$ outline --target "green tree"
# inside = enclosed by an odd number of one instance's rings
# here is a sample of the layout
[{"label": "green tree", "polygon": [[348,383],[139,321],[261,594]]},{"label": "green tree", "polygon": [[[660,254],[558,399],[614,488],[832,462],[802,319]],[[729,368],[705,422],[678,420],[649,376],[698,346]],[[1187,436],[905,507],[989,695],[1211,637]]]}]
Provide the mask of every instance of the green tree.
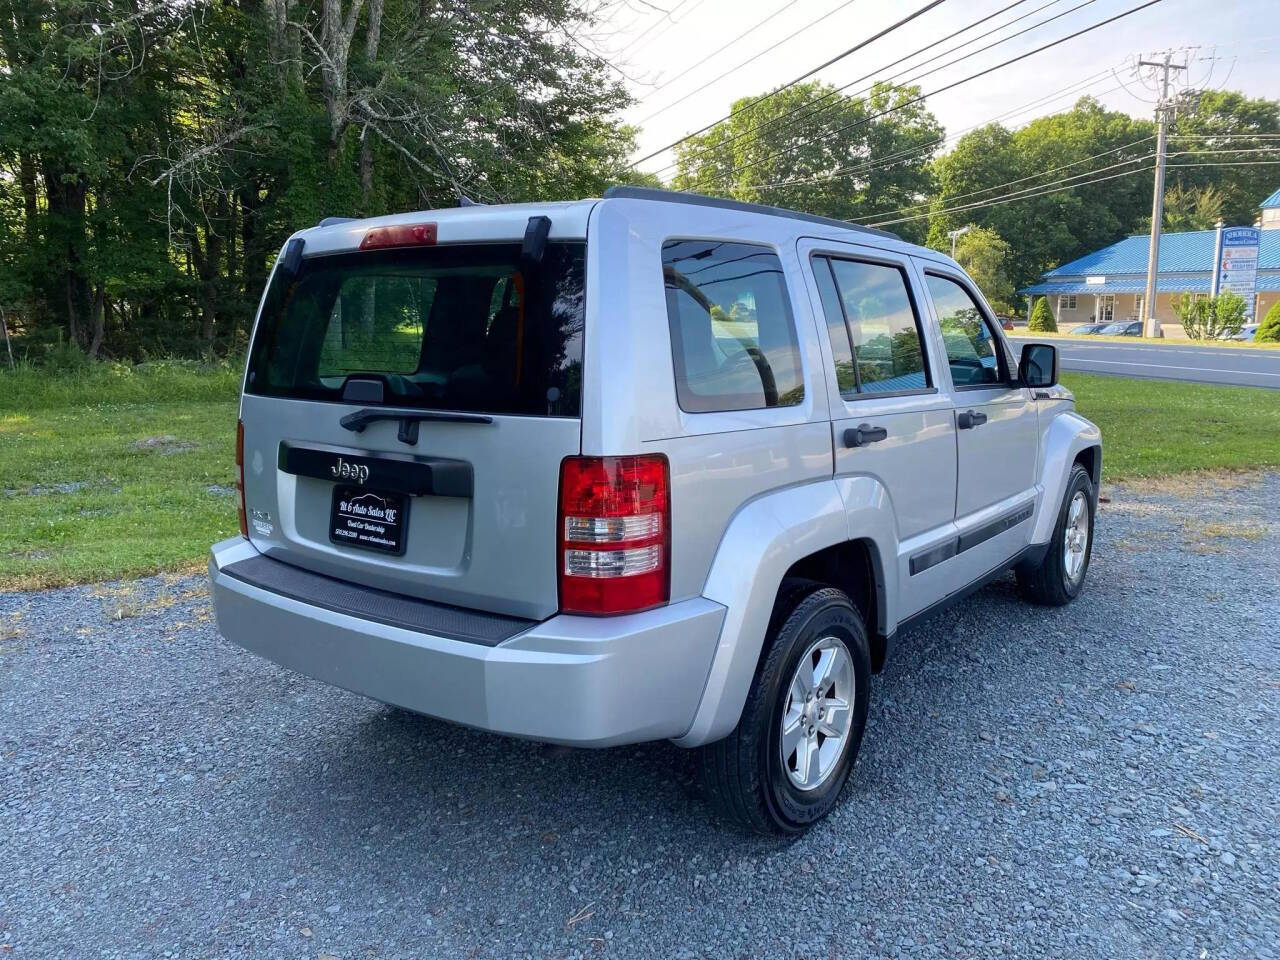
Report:
[{"label": "green tree", "polygon": [[1015,311],[1011,304],[1015,292],[1013,284],[1006,271],[1006,265],[1010,252],[1010,247],[995,230],[985,227],[977,227],[958,238],[955,247],[955,259],[973,279],[997,312],[1008,314]]},{"label": "green tree", "polygon": [[[728,196],[744,201],[771,204],[842,219],[859,218],[917,200],[933,187],[928,162],[931,147],[942,139],[943,129],[921,102],[912,102],[919,94],[919,88],[877,84],[865,98],[842,95],[828,85],[815,82],[793,86],[762,98],[746,97],[733,102],[731,117],[676,147],[676,173],[672,185],[678,189]],[[906,154],[902,162],[881,164],[877,161]]]},{"label": "green tree", "polygon": [[0,0],[0,208],[7,222],[0,229],[0,305],[29,351],[61,342],[89,354],[138,357],[153,353],[241,350],[271,260],[287,234],[326,215],[363,215],[454,205],[462,194],[481,201],[567,198],[595,194],[613,181],[639,179],[626,169],[635,131],[614,122],[629,96],[586,42],[592,19],[576,0],[487,0],[483,3],[433,4],[418,0],[331,0],[307,6],[291,0],[225,0],[143,6],[98,0]]},{"label": "green tree", "polygon": [[1280,300],[1272,305],[1261,322],[1254,338],[1254,342],[1280,343]]},{"label": "green tree", "polygon": [[[1011,245],[1005,269],[1016,288],[1032,283],[1046,270],[1113,242],[1134,231],[1150,208],[1151,179],[1146,173],[1092,184],[1086,176],[1072,188],[1038,194],[1034,191],[1067,177],[1128,160],[1137,161],[1151,153],[1152,124],[1109,109],[1085,96],[1070,111],[1038,119],[1014,132],[995,124],[967,133],[933,165],[938,188],[928,220],[930,245],[943,250],[946,232],[968,223],[993,229]],[[1027,194],[1013,202],[993,203],[1021,191]],[[1090,159],[1111,150],[1105,159]]]},{"label": "green tree", "polygon": [[1175,184],[1172,188],[1166,190],[1164,200],[1164,230],[1172,232],[1205,230],[1214,228],[1216,223],[1223,213],[1226,200],[1221,190],[1211,184],[1198,189]]},{"label": "green tree", "polygon": [[1058,329],[1056,321],[1048,304],[1047,298],[1041,297],[1035,302],[1028,324],[1028,330],[1033,332],[1050,333],[1056,333]]},{"label": "green tree", "polygon": [[[1274,159],[1274,154],[1255,152],[1274,148],[1275,143],[1265,137],[1280,133],[1280,100],[1250,98],[1237,91],[1208,91],[1196,92],[1179,112],[1170,143],[1170,152],[1179,155],[1170,159],[1170,186],[1198,190],[1211,186],[1222,195],[1221,215],[1229,226],[1253,224],[1259,204],[1276,186],[1276,166],[1264,164],[1247,164],[1250,159]],[[1223,161],[1241,164],[1233,166],[1182,166]]]}]

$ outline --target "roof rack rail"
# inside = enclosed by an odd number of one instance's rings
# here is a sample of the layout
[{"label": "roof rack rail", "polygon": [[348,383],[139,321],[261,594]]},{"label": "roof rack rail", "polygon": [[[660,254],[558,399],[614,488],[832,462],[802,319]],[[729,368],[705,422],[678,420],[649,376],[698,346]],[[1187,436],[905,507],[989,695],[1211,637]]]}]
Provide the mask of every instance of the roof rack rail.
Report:
[{"label": "roof rack rail", "polygon": [[865,233],[890,239],[901,240],[897,234],[876,228],[778,207],[709,196],[693,193],[646,187],[615,185],[606,189],[603,195],[606,199],[614,198],[669,202],[712,207],[790,218],[838,228],[844,230]]},{"label": "roof rack rail", "polygon": [[317,227],[326,227],[344,223],[354,222],[357,218],[349,217],[325,217],[318,222]]}]

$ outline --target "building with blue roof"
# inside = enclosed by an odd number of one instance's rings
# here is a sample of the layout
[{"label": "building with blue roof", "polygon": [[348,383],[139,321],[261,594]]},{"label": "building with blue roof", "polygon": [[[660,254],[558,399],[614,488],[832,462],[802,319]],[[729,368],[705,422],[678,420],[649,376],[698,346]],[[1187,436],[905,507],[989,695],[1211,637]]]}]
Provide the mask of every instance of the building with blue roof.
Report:
[{"label": "building with blue roof", "polygon": [[[1132,236],[1043,273],[1041,282],[1019,291],[1030,296],[1045,296],[1061,329],[1093,320],[1107,322],[1141,318],[1150,236],[1144,234]],[[1217,231],[1206,230],[1161,234],[1154,313],[1169,336],[1181,334],[1172,302],[1184,293],[1207,296],[1211,289]],[[1280,301],[1280,189],[1261,203],[1258,225],[1263,228],[1260,242],[1255,317],[1260,319],[1273,304]]]}]

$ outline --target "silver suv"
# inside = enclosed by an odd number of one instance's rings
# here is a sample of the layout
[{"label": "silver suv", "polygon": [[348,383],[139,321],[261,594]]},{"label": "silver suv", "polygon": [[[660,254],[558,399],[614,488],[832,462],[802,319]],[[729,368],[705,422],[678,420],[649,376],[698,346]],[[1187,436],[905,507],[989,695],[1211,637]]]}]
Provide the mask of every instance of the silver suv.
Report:
[{"label": "silver suv", "polygon": [[232,642],[305,674],[400,707],[494,732],[587,747],[667,738],[701,752],[700,768],[711,801],[725,817],[762,832],[799,832],[831,810],[857,756],[872,684],[898,634],[1012,567],[1030,600],[1063,605],[1080,593],[1089,561],[1101,459],[1099,429],[1075,412],[1050,345],[1029,344],[1015,357],[983,296],[952,259],[877,231],[783,210],[648,189],[613,188],[603,198],[569,203],[467,207],[359,221],[326,221],[291,238],[281,252],[260,309],[245,376],[239,426],[241,535],[213,546],[210,568],[219,629]]}]

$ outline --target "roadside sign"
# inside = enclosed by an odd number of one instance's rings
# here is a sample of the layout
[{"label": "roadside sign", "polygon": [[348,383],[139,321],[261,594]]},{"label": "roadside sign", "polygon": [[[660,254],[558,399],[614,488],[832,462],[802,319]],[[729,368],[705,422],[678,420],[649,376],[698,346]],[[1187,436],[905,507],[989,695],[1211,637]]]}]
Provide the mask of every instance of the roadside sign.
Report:
[{"label": "roadside sign", "polygon": [[1247,318],[1253,319],[1255,310],[1257,269],[1259,256],[1260,230],[1254,227],[1234,227],[1221,230],[1216,261],[1213,288],[1214,295],[1229,291],[1239,296],[1245,301]]}]

